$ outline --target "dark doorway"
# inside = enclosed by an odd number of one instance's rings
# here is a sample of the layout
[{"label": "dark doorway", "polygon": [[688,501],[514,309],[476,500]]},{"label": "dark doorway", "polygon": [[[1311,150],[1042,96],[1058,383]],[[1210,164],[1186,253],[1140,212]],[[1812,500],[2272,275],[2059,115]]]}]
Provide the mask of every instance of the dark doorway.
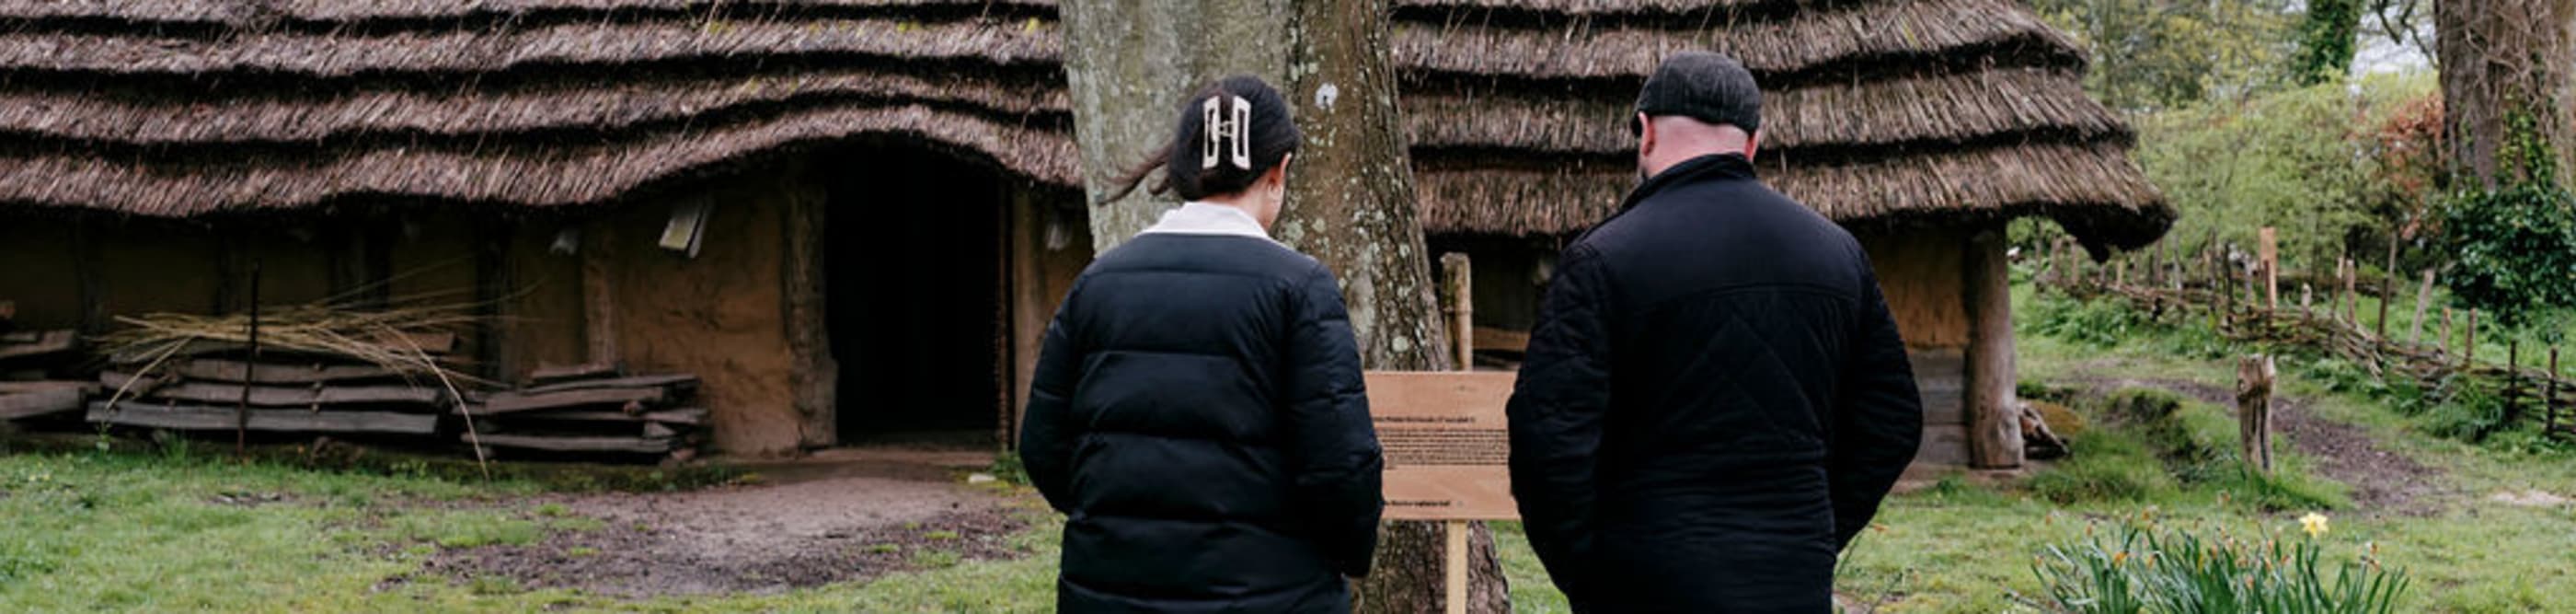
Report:
[{"label": "dark doorway", "polygon": [[1008,181],[989,167],[923,149],[876,147],[828,158],[829,199],[821,241],[826,257],[828,326],[832,353],[839,365],[837,435],[843,444],[920,440],[990,442],[1003,403],[1002,382],[1008,381],[1002,341],[1008,338],[1003,311],[1006,271],[1002,254]]}]

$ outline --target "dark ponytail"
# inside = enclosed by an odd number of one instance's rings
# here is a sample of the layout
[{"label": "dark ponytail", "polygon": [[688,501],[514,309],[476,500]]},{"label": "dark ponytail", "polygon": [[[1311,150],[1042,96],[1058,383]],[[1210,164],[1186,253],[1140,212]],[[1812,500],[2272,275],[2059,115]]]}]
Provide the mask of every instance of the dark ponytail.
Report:
[{"label": "dark ponytail", "polygon": [[[1115,201],[1133,192],[1156,168],[1164,171],[1161,180],[1147,187],[1150,194],[1160,195],[1170,190],[1183,200],[1200,200],[1210,196],[1242,192],[1298,148],[1302,138],[1280,93],[1261,79],[1248,75],[1233,75],[1201,88],[1182,105],[1172,141],[1114,181],[1120,187],[1099,202]],[[1208,164],[1204,154],[1209,146],[1207,106],[1213,98],[1220,124],[1242,116],[1245,124],[1238,133],[1250,155],[1248,168],[1234,159],[1239,144],[1221,134],[1214,145],[1218,149],[1215,162]]]}]

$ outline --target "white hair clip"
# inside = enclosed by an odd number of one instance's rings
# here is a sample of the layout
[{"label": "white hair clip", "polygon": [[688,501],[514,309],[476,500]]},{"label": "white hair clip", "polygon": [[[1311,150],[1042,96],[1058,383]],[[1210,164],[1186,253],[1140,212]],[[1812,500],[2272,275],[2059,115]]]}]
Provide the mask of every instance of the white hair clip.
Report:
[{"label": "white hair clip", "polygon": [[[1250,104],[1240,96],[1212,96],[1202,104],[1204,134],[1201,163],[1201,169],[1214,168],[1222,156],[1234,166],[1251,171],[1250,143],[1247,136],[1250,120]],[[1232,100],[1232,113],[1226,113],[1223,101],[1226,97]]]}]

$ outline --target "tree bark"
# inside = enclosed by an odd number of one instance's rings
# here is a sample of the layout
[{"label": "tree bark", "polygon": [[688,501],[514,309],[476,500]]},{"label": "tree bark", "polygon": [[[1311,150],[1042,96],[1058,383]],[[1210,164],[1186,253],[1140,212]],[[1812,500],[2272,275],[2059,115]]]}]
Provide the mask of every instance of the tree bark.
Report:
[{"label": "tree bark", "polygon": [[[1366,366],[1376,370],[1444,370],[1455,364],[1436,306],[1426,250],[1415,215],[1414,196],[1390,57],[1386,0],[1069,0],[1062,5],[1069,83],[1087,186],[1095,199],[1114,188],[1109,181],[1167,142],[1178,106],[1194,86],[1230,73],[1256,74],[1282,88],[1306,137],[1291,167],[1287,205],[1271,234],[1321,261],[1339,277]],[[1445,533],[1438,522],[1396,522],[1383,528],[1374,573],[1360,588],[1360,611],[1409,613],[1440,611]],[[1139,195],[1090,208],[1095,249],[1105,252],[1150,224],[1169,203]],[[1489,529],[1471,522],[1471,612],[1507,612],[1508,595]]]},{"label": "tree bark", "polygon": [[2520,169],[2505,155],[2513,130],[2508,124],[2515,114],[2530,114],[2532,134],[2553,151],[2566,152],[2571,143],[2569,112],[2571,25],[2576,25],[2576,0],[2437,0],[2435,14],[2439,75],[2450,155],[2446,157],[2454,188],[2493,188],[2540,172],[2563,178],[2564,168]]}]

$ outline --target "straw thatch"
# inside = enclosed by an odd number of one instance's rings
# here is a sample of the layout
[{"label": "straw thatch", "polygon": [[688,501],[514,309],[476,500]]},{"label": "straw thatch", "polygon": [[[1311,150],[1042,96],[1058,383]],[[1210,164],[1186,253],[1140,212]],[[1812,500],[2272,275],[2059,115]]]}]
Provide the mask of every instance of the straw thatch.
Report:
[{"label": "straw thatch", "polygon": [[[153,216],[303,206],[387,198],[529,206],[581,205],[626,199],[651,187],[855,138],[897,137],[988,162],[1032,183],[1072,188],[1078,181],[1052,0],[0,0],[0,146],[0,203],[110,209]],[[1454,233],[1564,234],[1603,218],[1632,181],[1627,105],[1657,59],[1673,50],[1715,48],[1743,57],[1770,93],[1764,165],[1776,186],[1840,220],[2055,216],[2097,245],[2132,245],[2160,234],[2172,215],[2125,157],[2130,130],[2080,91],[2081,55],[2014,0],[1396,0],[1394,43],[1421,177],[1426,229]]]}]

